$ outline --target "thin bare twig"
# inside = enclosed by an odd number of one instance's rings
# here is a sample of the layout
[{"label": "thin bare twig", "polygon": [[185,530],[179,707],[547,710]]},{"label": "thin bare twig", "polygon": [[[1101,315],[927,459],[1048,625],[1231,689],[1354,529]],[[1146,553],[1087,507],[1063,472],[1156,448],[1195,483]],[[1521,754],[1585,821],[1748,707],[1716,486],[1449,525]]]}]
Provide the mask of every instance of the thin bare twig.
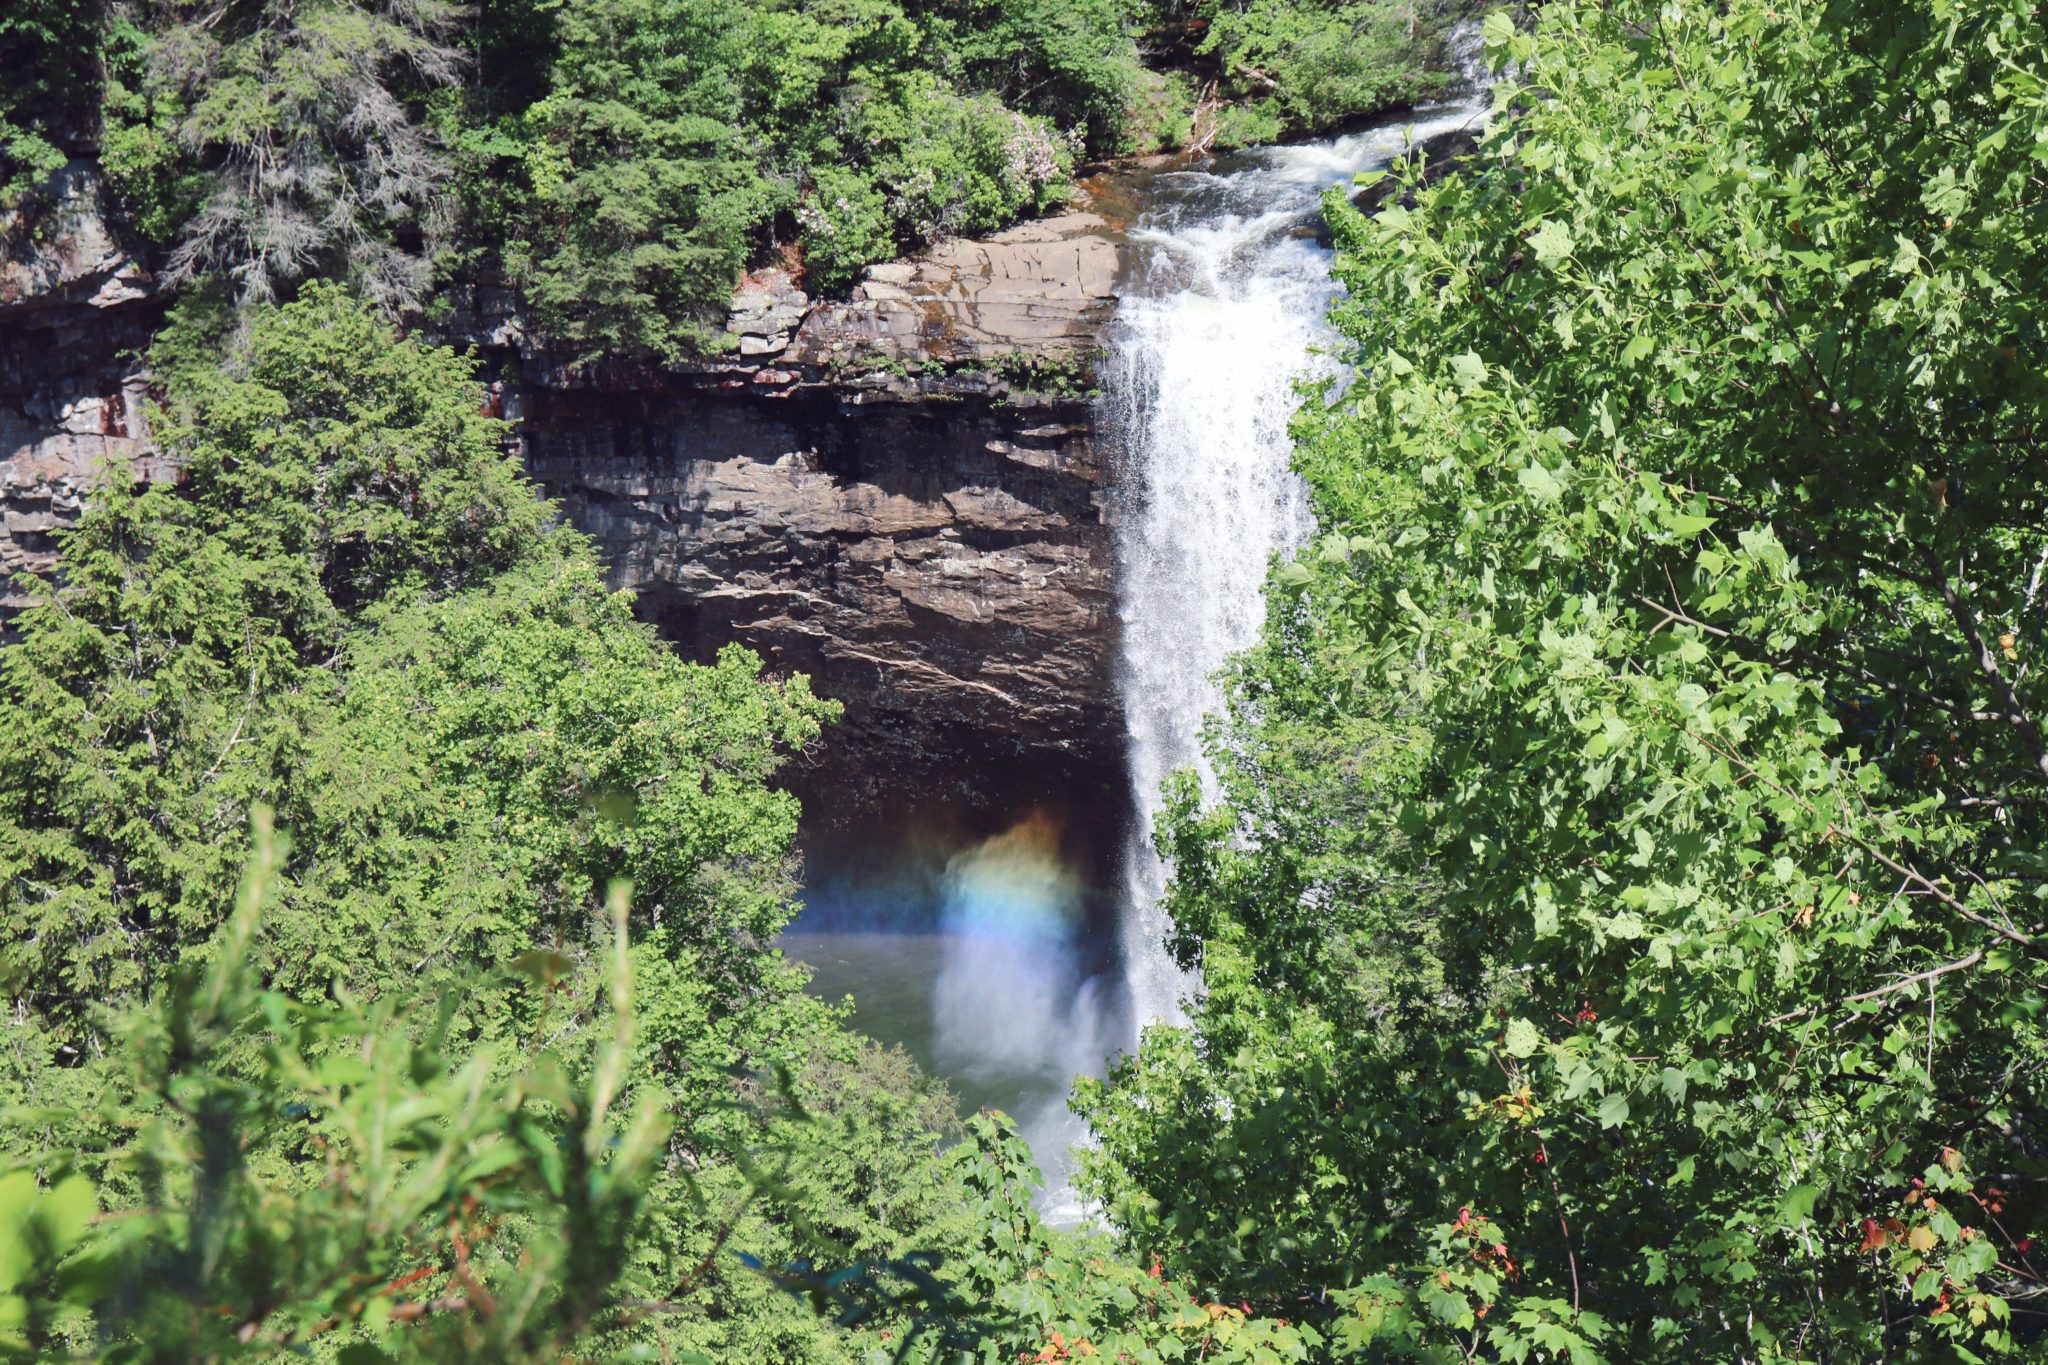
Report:
[{"label": "thin bare twig", "polygon": [[1807,1007],[1774,1017],[1766,1021],[1766,1025],[1776,1025],[1814,1013],[1825,1013],[1841,1006],[1872,999],[1909,987],[1923,981],[1931,981],[1946,974],[1976,966],[1984,960],[1987,951],[1980,948],[1971,954],[1928,970],[1907,976],[1887,985],[1849,996],[1823,1007]]}]

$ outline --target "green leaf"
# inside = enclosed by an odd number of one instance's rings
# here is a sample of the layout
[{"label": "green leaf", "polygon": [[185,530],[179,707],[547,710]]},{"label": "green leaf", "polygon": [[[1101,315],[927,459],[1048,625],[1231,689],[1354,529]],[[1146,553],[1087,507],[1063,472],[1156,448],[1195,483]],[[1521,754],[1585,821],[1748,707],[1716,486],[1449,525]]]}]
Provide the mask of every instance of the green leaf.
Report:
[{"label": "green leaf", "polygon": [[1676,1106],[1683,1106],[1688,1088],[1688,1077],[1683,1070],[1673,1067],[1664,1067],[1660,1076],[1660,1085],[1665,1096]]},{"label": "green leaf", "polygon": [[1796,1225],[1810,1217],[1814,1204],[1820,1193],[1820,1189],[1814,1185],[1800,1184],[1788,1191],[1779,1201],[1778,1216],[1782,1221]]},{"label": "green leaf", "polygon": [[1617,1128],[1625,1123],[1631,1114],[1630,1105],[1625,1095],[1619,1091],[1612,1091],[1603,1097],[1597,1111],[1597,1117],[1603,1129]]},{"label": "green leaf", "polygon": [[1467,351],[1452,357],[1450,363],[1456,383],[1463,391],[1470,392],[1479,388],[1487,381],[1488,369],[1485,363],[1475,352]]},{"label": "green leaf", "polygon": [[466,1163],[457,1179],[457,1184],[466,1186],[517,1165],[524,1159],[525,1153],[511,1141],[497,1140],[486,1146]]},{"label": "green leaf", "polygon": [[1567,258],[1572,252],[1574,244],[1570,230],[1555,219],[1545,219],[1527,239],[1539,264],[1552,265]]},{"label": "green leaf", "polygon": [[42,1202],[41,1215],[55,1251],[61,1252],[69,1251],[84,1235],[98,1209],[97,1193],[91,1181],[81,1175],[71,1175],[59,1181],[45,1196]]},{"label": "green leaf", "polygon": [[0,1291],[12,1290],[27,1272],[30,1262],[28,1223],[34,1216],[39,1193],[33,1174],[26,1169],[0,1174]]},{"label": "green leaf", "polygon": [[528,978],[543,988],[549,987],[571,975],[574,969],[574,962],[562,953],[547,949],[533,949],[511,960],[506,967],[511,973]]},{"label": "green leaf", "polygon": [[1556,501],[1562,494],[1564,488],[1550,470],[1540,464],[1530,463],[1517,472],[1518,483],[1537,503],[1546,504]]},{"label": "green leaf", "polygon": [[1545,1041],[1542,1035],[1534,1026],[1524,1019],[1518,1017],[1510,1021],[1505,1031],[1504,1048],[1512,1057],[1527,1058],[1545,1046]]}]

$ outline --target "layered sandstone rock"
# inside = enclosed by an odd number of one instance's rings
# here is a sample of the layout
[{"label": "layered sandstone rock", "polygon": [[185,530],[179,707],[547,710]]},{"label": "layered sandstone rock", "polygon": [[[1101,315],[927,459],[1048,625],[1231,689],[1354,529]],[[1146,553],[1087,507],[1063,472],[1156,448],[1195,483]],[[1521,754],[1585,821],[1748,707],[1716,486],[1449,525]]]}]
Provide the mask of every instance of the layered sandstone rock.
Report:
[{"label": "layered sandstone rock", "polygon": [[[986,787],[972,768],[1001,763],[1007,784],[1054,790],[1087,767],[1114,764],[1121,734],[1109,672],[1113,619],[1102,463],[1092,441],[1089,403],[1076,395],[1114,304],[1120,250],[1102,219],[1076,212],[872,268],[848,300],[815,300],[781,270],[750,274],[735,295],[728,325],[736,345],[712,361],[676,369],[595,369],[562,361],[538,346],[515,292],[490,285],[451,288],[441,335],[482,355],[494,409],[511,419],[529,469],[571,521],[596,539],[615,583],[638,593],[642,613],[685,650],[703,656],[736,639],[848,705],[812,786],[958,779],[963,793]],[[75,518],[86,483],[109,458],[134,459],[145,478],[173,476],[153,459],[144,422],[147,381],[135,360],[163,313],[146,273],[123,253],[96,211],[98,184],[84,168],[68,178],[53,230],[16,250],[0,278],[0,563],[43,572],[54,562],[53,531]],[[1050,367],[1067,396],[1037,393]]]},{"label": "layered sandstone rock", "polygon": [[986,239],[951,241],[913,260],[872,266],[848,301],[826,303],[812,310],[795,333],[789,358],[800,364],[825,367],[866,363],[872,358],[903,364],[996,367],[1020,358],[1040,362],[1077,361],[1098,346],[1100,333],[1114,308],[1121,253],[1103,218],[1079,212],[1021,224]]},{"label": "layered sandstone rock", "polygon": [[809,673],[820,691],[846,702],[847,714],[812,782],[871,788],[875,783],[959,779],[963,793],[977,788],[975,768],[1002,764],[1009,782],[1053,788],[1083,768],[1114,763],[1121,732],[1109,678],[1113,609],[1103,478],[1084,403],[862,403],[827,390],[799,392],[774,405],[713,389],[618,394],[571,390],[530,394],[522,426],[529,467],[577,525],[601,544],[615,582],[637,593],[641,613],[685,650],[704,657],[730,639],[750,644],[778,671]]}]

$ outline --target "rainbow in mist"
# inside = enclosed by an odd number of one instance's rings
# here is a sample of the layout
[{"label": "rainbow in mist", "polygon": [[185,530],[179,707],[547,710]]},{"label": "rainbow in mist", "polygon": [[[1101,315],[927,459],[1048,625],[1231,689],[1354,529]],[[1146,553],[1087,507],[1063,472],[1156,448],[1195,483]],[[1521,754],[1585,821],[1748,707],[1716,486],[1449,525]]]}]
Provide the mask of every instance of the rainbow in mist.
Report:
[{"label": "rainbow in mist", "polygon": [[1084,885],[1062,856],[1062,822],[1047,814],[1035,813],[951,859],[941,880],[943,951],[932,1003],[935,1049],[942,1066],[956,1074],[1028,1079],[1026,1090],[1037,1097],[1033,1111],[1015,1115],[1042,1162],[1065,1167],[1053,1158],[1083,1133],[1064,1105],[1066,1087],[1078,1073],[1099,1072],[1117,1034],[1110,988],[1103,978],[1090,976],[1079,944],[1086,910]]}]

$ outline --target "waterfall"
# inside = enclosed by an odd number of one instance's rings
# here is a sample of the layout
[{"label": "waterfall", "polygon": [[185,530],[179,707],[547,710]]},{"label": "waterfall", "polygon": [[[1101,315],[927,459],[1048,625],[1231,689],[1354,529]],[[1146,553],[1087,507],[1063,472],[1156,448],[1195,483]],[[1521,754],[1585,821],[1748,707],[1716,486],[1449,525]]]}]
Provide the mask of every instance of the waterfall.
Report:
[{"label": "waterfall", "polygon": [[[1118,685],[1128,723],[1129,796],[1148,831],[1168,772],[1193,766],[1215,795],[1200,747],[1201,725],[1224,701],[1213,677],[1230,655],[1257,641],[1271,557],[1299,546],[1312,528],[1305,490],[1289,470],[1289,425],[1302,379],[1335,372],[1324,315],[1336,290],[1319,237],[1321,191],[1386,162],[1411,142],[1477,120],[1477,104],[1461,104],[1321,143],[1256,150],[1118,176],[1143,214],[1130,228],[1121,303],[1107,339],[1097,431],[1116,463],[1114,526],[1120,617]],[[1047,1178],[1040,1210],[1055,1225],[1096,1218],[1073,1189],[1074,1146],[1090,1136],[1065,1102],[1073,1079],[1132,1049],[1143,1024],[1181,1019],[1180,1003],[1201,984],[1181,974],[1164,948],[1170,927],[1159,905],[1167,873],[1144,838],[1117,840],[1121,794],[1089,791],[1008,813],[994,826],[909,793],[827,843],[808,843],[810,915],[782,944],[817,971],[813,987],[828,1000],[854,994],[863,1031],[902,1044],[976,1106],[997,1106],[1016,1118]]]},{"label": "waterfall", "polygon": [[1171,925],[1160,903],[1167,873],[1148,838],[1166,775],[1192,766],[1213,798],[1216,780],[1200,749],[1202,724],[1224,704],[1215,675],[1231,655],[1256,643],[1263,621],[1262,587],[1271,558],[1300,546],[1312,528],[1305,490],[1290,468],[1289,426],[1302,380],[1333,373],[1333,362],[1318,349],[1329,337],[1325,314],[1336,289],[1315,230],[1321,191],[1392,159],[1415,141],[1477,122],[1482,108],[1476,98],[1413,119],[1322,143],[1256,150],[1156,176],[1145,197],[1148,208],[1130,235],[1135,259],[1114,326],[1104,376],[1106,422],[1118,459],[1119,684],[1127,722],[1127,758],[1140,831],[1128,850],[1126,903],[1119,930],[1133,1024],[1183,1021],[1182,1001],[1199,985],[1179,969],[1163,946]]}]

